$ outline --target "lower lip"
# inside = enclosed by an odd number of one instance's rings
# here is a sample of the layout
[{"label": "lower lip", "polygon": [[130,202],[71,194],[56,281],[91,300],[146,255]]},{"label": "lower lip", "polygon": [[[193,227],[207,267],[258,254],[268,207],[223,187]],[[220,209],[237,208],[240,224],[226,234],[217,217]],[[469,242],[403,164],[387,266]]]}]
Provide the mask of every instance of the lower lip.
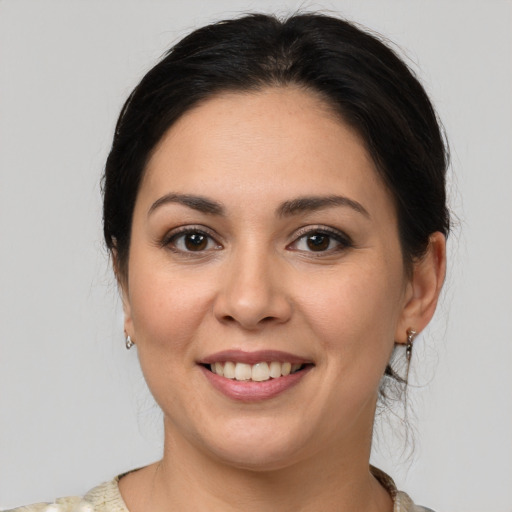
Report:
[{"label": "lower lip", "polygon": [[229,398],[244,402],[253,402],[266,400],[277,396],[289,389],[293,387],[301,381],[313,366],[309,365],[303,369],[292,374],[269,380],[260,382],[250,381],[239,381],[219,376],[203,366],[199,366],[208,380],[216,389]]}]

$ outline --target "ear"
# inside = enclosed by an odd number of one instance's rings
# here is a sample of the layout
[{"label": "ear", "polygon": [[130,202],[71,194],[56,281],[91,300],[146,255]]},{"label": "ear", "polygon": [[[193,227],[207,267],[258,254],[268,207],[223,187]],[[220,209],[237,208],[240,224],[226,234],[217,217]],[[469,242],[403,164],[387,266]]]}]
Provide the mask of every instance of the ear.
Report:
[{"label": "ear", "polygon": [[128,335],[133,339],[134,337],[132,321],[130,301],[129,300],[128,281],[127,277],[121,269],[118,257],[117,251],[113,248],[112,253],[113,267],[118,287],[122,302],[124,315],[124,330],[125,336]]},{"label": "ear", "polygon": [[131,307],[129,299],[128,289],[126,284],[122,284],[118,281],[119,288],[123,307],[124,319],[124,330],[125,336],[129,335],[133,341],[135,339],[132,318],[131,311]]},{"label": "ear", "polygon": [[407,330],[411,329],[420,332],[424,329],[431,319],[435,311],[446,273],[446,238],[441,232],[435,232],[429,238],[429,245],[424,256],[413,263],[413,269],[411,278],[407,287],[405,304],[395,332],[395,342],[403,344],[407,343]]}]

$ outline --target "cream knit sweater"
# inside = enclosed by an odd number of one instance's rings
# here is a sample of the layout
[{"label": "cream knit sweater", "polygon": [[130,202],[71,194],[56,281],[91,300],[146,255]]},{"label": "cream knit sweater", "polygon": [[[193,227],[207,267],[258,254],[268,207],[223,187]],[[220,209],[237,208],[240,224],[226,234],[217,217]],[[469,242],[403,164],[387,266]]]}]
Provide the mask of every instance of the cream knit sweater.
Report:
[{"label": "cream knit sweater", "polygon": [[[53,504],[42,503],[25,506],[5,511],[6,512],[130,512],[124,502],[119,490],[118,482],[120,477],[117,477],[112,480],[104,483],[94,488],[82,497],[69,497],[57,499]],[[407,494],[397,490],[393,481],[388,475],[376,468],[371,467],[372,473],[388,491],[394,500],[394,512],[434,512],[429,509],[415,505]]]}]

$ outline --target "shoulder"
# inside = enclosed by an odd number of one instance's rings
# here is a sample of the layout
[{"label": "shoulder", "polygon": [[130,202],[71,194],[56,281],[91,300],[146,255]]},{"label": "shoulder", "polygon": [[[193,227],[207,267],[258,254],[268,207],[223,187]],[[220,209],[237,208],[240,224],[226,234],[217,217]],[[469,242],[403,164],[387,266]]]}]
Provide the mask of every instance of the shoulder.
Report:
[{"label": "shoulder", "polygon": [[78,496],[74,497],[59,498],[52,503],[38,503],[7,510],[6,512],[73,512],[81,510],[77,507],[81,504],[82,498]]},{"label": "shoulder", "polygon": [[79,496],[60,498],[51,503],[39,503],[8,510],[4,512],[128,512],[125,504],[120,494],[118,484],[118,477],[96,487],[91,490],[83,497]]},{"label": "shoulder", "polygon": [[119,480],[119,476],[114,479],[104,483],[94,488],[84,496],[84,501],[89,504],[93,505],[93,512],[129,512],[120,493],[118,484]]},{"label": "shoulder", "polygon": [[394,503],[394,512],[434,512],[432,509],[416,505],[409,496],[409,495],[402,491],[397,490],[395,483],[391,477],[383,471],[373,466],[370,466],[371,473],[388,492],[392,498]]},{"label": "shoulder", "polygon": [[420,506],[415,504],[409,496],[409,495],[401,491],[397,491],[394,497],[394,512],[434,512],[432,509]]}]

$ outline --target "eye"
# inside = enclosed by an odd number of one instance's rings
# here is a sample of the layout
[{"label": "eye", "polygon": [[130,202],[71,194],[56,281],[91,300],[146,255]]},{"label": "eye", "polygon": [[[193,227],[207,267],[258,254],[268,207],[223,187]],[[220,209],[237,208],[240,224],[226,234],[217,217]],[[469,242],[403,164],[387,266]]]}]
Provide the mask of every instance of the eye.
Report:
[{"label": "eye", "polygon": [[299,232],[299,237],[291,244],[287,247],[293,250],[307,252],[315,252],[319,253],[326,252],[332,252],[339,251],[352,246],[352,243],[349,237],[340,232],[325,228],[319,229],[317,228]]},{"label": "eye", "polygon": [[177,252],[182,252],[186,253],[195,252],[203,252],[205,251],[221,249],[222,247],[212,236],[202,230],[190,228],[186,228],[178,231],[171,232],[163,241],[163,245]]}]

